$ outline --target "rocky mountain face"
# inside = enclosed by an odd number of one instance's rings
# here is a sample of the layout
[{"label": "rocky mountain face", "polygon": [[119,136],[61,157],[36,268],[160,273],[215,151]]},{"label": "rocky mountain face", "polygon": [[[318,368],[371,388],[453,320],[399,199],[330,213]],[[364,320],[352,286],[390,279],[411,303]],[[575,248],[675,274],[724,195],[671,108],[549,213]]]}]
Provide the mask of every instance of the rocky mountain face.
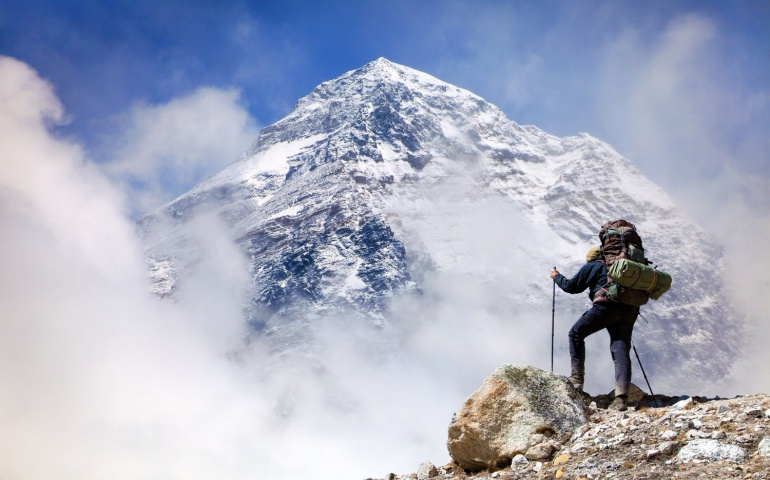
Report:
[{"label": "rocky mountain face", "polygon": [[385,480],[471,479],[476,480],[561,479],[682,479],[711,478],[770,479],[770,395],[755,395],[725,399],[714,398],[649,396],[634,386],[629,397],[629,410],[621,412],[608,409],[611,395],[581,398],[564,377],[523,365],[503,365],[485,379],[484,384],[466,400],[450,423],[447,444],[453,461],[440,468],[427,461],[418,466],[417,472],[405,475],[387,474]]},{"label": "rocky mountain face", "polygon": [[[382,58],[315,87],[285,118],[263,129],[245,157],[140,220],[157,295],[174,297],[205,254],[193,225],[200,216],[213,215],[248,258],[251,282],[244,304],[244,317],[258,334],[271,338],[277,350],[308,348],[308,327],[319,317],[343,313],[380,328],[388,324],[394,299],[420,294],[426,276],[436,272],[461,271],[471,283],[483,285],[500,281],[496,264],[515,272],[521,282],[511,288],[512,315],[537,309],[550,310],[551,286],[547,273],[555,263],[565,273],[577,271],[588,248],[596,244],[599,225],[621,217],[636,224],[652,260],[675,278],[672,290],[642,312],[651,321],[637,342],[642,352],[656,351],[646,366],[654,373],[674,364],[684,378],[725,376],[741,346],[741,322],[731,310],[721,282],[721,251],[700,228],[682,215],[668,196],[607,144],[586,134],[562,138],[510,121],[499,109],[470,92]],[[520,234],[492,261],[477,261],[485,252],[474,250],[456,231],[469,226],[480,211],[500,225],[515,223]],[[560,298],[560,315],[576,318],[585,307],[586,298]]]}]

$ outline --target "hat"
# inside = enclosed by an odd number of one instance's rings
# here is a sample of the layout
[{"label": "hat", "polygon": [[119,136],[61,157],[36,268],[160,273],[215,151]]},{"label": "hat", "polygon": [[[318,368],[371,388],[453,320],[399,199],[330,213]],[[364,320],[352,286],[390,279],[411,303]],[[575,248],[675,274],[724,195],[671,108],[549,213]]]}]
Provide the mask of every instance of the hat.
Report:
[{"label": "hat", "polygon": [[586,257],[586,261],[589,262],[593,260],[594,260],[600,256],[602,252],[601,247],[593,247],[587,252]]}]

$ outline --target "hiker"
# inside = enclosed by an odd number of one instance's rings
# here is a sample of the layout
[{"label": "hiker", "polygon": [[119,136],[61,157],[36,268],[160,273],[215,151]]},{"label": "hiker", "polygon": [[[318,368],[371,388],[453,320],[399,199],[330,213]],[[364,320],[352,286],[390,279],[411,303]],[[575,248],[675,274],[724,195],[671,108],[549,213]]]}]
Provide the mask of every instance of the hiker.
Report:
[{"label": "hiker", "polygon": [[585,368],[585,338],[601,330],[606,328],[610,336],[610,349],[615,367],[615,398],[609,408],[616,410],[626,410],[631,374],[631,363],[630,354],[632,330],[640,309],[633,305],[610,301],[606,296],[597,294],[608,286],[607,269],[601,247],[592,247],[586,255],[586,263],[570,280],[565,277],[554,267],[551,271],[550,275],[554,282],[564,291],[571,294],[581,293],[587,289],[593,306],[575,322],[568,334],[571,360],[571,375],[569,379],[576,389],[583,391]]}]

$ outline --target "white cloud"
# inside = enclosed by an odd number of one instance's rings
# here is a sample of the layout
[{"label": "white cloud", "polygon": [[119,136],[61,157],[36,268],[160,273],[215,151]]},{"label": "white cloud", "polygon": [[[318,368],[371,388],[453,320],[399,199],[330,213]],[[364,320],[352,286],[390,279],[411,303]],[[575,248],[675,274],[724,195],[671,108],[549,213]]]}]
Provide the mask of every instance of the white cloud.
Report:
[{"label": "white cloud", "polygon": [[162,105],[139,104],[124,118],[120,129],[101,150],[109,162],[104,168],[110,175],[126,184],[132,192],[132,199],[141,213],[159,206],[185,191],[204,178],[217,172],[240,157],[257,137],[258,128],[240,98],[240,93],[234,89],[226,90],[208,87],[203,87],[184,97],[174,99]]},{"label": "white cloud", "polygon": [[131,231],[121,218],[121,196],[92,165],[84,161],[83,151],[79,146],[53,137],[47,131],[47,125],[63,122],[64,117],[63,108],[53,93],[51,86],[38,78],[35,72],[23,63],[7,57],[0,57],[2,70],[0,92],[3,108],[0,114],[0,129],[2,152],[0,167],[0,193],[6,210],[16,215],[25,216],[51,232],[52,239],[78,250],[85,261],[109,275],[109,269],[102,265],[116,263],[126,269],[129,262],[124,260],[124,254],[132,250],[125,240],[125,234]]},{"label": "white cloud", "polygon": [[[711,54],[717,47],[717,34],[714,23],[705,18],[695,15],[674,19],[663,34],[652,40],[631,29],[609,46],[604,65],[603,80],[596,95],[600,99],[606,118],[605,124],[615,137],[623,139],[623,145],[632,155],[637,163],[659,181],[673,183],[672,176],[681,174],[685,162],[690,163],[689,168],[712,172],[726,153],[720,142],[722,128],[729,128],[730,114],[726,95],[721,93],[718,79],[719,71],[716,59]],[[692,170],[687,177],[694,177]]]},{"label": "white cloud", "polygon": [[[317,364],[292,364],[271,356],[257,341],[250,351],[235,355],[243,335],[239,293],[244,277],[240,252],[207,223],[200,228],[211,254],[192,279],[180,284],[178,303],[164,302],[149,295],[144,259],[131,221],[126,218],[119,189],[110,183],[77,146],[52,136],[46,124],[62,119],[63,111],[50,86],[26,65],[10,58],[0,58],[0,85],[0,229],[4,236],[0,254],[0,448],[4,453],[0,477],[29,479],[162,478],[264,478],[268,479],[364,477],[391,469],[402,472],[413,471],[422,459],[447,460],[443,442],[451,412],[467,392],[449,392],[431,375],[433,360],[404,350],[398,355],[382,344],[381,332],[351,324],[343,333],[337,329],[341,318],[315,328],[323,355]],[[374,355],[373,347],[379,344],[382,355]]]},{"label": "white cloud", "polygon": [[145,265],[131,222],[125,219],[121,195],[85,157],[81,148],[50,135],[46,124],[61,121],[63,111],[51,87],[24,63],[0,57],[0,126],[0,228],[4,234],[0,259],[0,382],[4,385],[0,398],[0,442],[6,458],[0,465],[1,477],[33,479],[54,478],[132,478],[162,475],[179,478],[215,478],[229,462],[206,460],[207,455],[226,455],[222,447],[239,448],[231,432],[221,432],[235,414],[244,427],[238,432],[246,436],[262,411],[262,400],[229,364],[184,311],[153,299],[147,292]]}]

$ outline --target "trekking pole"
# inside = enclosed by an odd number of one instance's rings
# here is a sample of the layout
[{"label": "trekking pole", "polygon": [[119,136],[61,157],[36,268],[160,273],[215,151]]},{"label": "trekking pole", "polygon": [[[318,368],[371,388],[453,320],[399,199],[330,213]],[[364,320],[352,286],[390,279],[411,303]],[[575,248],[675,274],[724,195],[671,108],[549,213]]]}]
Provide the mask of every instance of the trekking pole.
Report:
[{"label": "trekking pole", "polygon": [[552,306],[552,324],[551,347],[551,373],[554,369],[554,341],[555,319],[555,280],[553,283]]},{"label": "trekking pole", "polygon": [[655,400],[655,404],[658,408],[660,406],[657,398],[654,393],[652,389],[649,381],[642,364],[635,345],[632,340],[632,342],[631,343],[636,357],[640,366],[642,372],[651,394]]}]

